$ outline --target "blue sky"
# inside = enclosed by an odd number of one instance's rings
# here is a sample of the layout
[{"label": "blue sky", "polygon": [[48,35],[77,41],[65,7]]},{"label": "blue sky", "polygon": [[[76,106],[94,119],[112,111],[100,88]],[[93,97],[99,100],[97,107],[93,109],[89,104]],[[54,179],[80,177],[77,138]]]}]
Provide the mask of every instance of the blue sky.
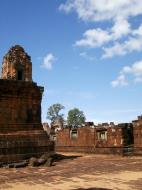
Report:
[{"label": "blue sky", "polygon": [[142,114],[142,106],[140,102],[142,95],[142,1],[138,0],[45,0],[0,0],[0,62],[2,63],[3,57],[10,47],[16,44],[22,45],[27,53],[31,56],[33,65],[33,80],[37,82],[39,86],[44,86],[45,90],[42,102],[42,121],[46,121],[46,115],[48,107],[54,103],[62,103],[65,107],[64,113],[66,115],[69,109],[76,107],[82,110],[85,114],[88,121],[104,122],[109,121],[124,122],[128,122],[136,118],[137,116]]}]

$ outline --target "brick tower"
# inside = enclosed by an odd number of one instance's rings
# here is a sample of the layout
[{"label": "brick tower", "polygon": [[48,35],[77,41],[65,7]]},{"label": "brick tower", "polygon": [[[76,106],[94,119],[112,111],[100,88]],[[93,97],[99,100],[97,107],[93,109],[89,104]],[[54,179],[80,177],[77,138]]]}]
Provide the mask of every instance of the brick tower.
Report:
[{"label": "brick tower", "polygon": [[2,70],[2,79],[18,80],[27,81],[32,81],[32,65],[30,57],[24,50],[23,47],[22,47],[18,45],[14,45],[16,46],[12,47],[4,57],[3,59]]},{"label": "brick tower", "polygon": [[17,45],[10,49],[3,59],[1,79],[0,80],[0,162],[16,161],[34,156],[38,156],[46,152],[54,152],[54,148],[53,144],[49,139],[47,135],[43,130],[41,122],[41,103],[42,97],[43,87],[37,86],[37,84],[32,81],[32,65],[30,57],[24,50],[21,46]]}]

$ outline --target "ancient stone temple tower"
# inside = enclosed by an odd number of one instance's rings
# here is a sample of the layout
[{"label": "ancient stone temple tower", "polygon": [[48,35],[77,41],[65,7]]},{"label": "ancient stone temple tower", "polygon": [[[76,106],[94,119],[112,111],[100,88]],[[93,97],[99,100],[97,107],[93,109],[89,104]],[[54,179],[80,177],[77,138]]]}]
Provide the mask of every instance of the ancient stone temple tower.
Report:
[{"label": "ancient stone temple tower", "polygon": [[27,81],[32,81],[32,65],[30,57],[24,50],[21,46],[17,45],[13,47],[12,47],[4,57],[2,67],[2,79],[18,80]]},{"label": "ancient stone temple tower", "polygon": [[21,46],[17,45],[10,49],[3,59],[1,76],[0,83],[0,162],[18,161],[19,160],[28,158],[32,156],[38,156],[46,152],[50,153],[54,151],[53,143],[49,139],[49,138],[43,130],[41,122],[41,101],[42,97],[43,87],[37,86],[37,84],[32,81],[32,65],[30,57],[24,50]]}]

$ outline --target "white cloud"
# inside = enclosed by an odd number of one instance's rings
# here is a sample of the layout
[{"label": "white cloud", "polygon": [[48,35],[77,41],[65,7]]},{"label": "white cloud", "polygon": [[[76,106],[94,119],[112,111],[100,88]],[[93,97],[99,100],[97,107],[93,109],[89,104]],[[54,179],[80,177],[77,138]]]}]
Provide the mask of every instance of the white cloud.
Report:
[{"label": "white cloud", "polygon": [[105,52],[102,57],[103,58],[110,58],[114,56],[115,55],[125,55],[126,54],[126,50],[124,48],[120,43],[116,42],[114,46],[107,48],[103,48],[104,52]]},{"label": "white cloud", "polygon": [[87,54],[87,52],[81,52],[79,55],[87,60],[92,61],[94,61],[96,58],[93,56]]},{"label": "white cloud", "polygon": [[[127,34],[131,33],[131,27],[127,20],[120,18],[118,18],[114,24],[112,28],[104,30],[100,29],[102,28],[91,29],[87,30],[83,35],[83,38],[81,40],[77,41],[76,40],[75,46],[83,46],[92,48],[99,47],[103,45],[108,43],[108,42],[117,40],[123,37],[124,36],[129,35]],[[118,53],[118,51],[118,46],[116,43],[117,47],[115,45],[113,48],[115,52],[115,48]],[[109,47],[108,50],[109,52]],[[107,52],[107,49],[106,50]]]},{"label": "white cloud", "polygon": [[133,65],[129,66],[124,66],[121,70],[119,75],[116,80],[112,81],[111,83],[113,87],[122,86],[128,85],[128,82],[126,80],[126,76],[128,75],[132,75],[133,79],[134,77],[134,82],[142,82],[142,61],[137,61],[139,62],[135,62]]},{"label": "white cloud", "polygon": [[46,55],[43,59],[42,67],[47,68],[45,69],[51,70],[53,66],[53,62],[56,60],[55,56],[51,53],[50,53]]},{"label": "white cloud", "polygon": [[95,29],[91,29],[86,31],[83,35],[83,39],[80,40],[75,43],[76,46],[87,46],[92,48],[103,45],[105,43],[111,40],[111,37],[108,32],[99,28]]},{"label": "white cloud", "polygon": [[136,16],[142,13],[142,4],[141,0],[114,0],[116,1],[110,0],[67,0],[66,3],[60,5],[59,10],[63,11],[67,13],[74,11],[77,13],[78,17],[84,21],[99,21],[113,19],[122,16],[120,17],[127,18],[131,16]]},{"label": "white cloud", "polygon": [[103,56],[101,57],[106,58],[110,58],[116,55],[124,55],[128,53],[130,53],[134,51],[140,52],[141,50],[142,52],[142,25],[140,25],[139,28],[131,31],[131,35],[128,38],[128,39],[121,43],[117,42],[115,42],[115,44],[113,46],[109,47],[105,47],[103,48],[104,52]]},{"label": "white cloud", "polygon": [[127,66],[124,66],[120,73],[122,73],[126,74],[131,72],[131,67]]},{"label": "white cloud", "polygon": [[118,39],[122,37],[123,36],[124,36],[128,35],[131,31],[131,27],[129,22],[125,19],[121,17],[120,17],[118,18],[117,18],[115,22],[113,27],[111,28],[112,36],[113,39]]},{"label": "white cloud", "polygon": [[120,86],[124,86],[128,85],[128,82],[126,80],[125,75],[121,75],[117,77],[117,79],[111,82],[113,88],[114,87]]},{"label": "white cloud", "polygon": [[142,61],[137,61],[139,62],[135,62],[131,67],[127,66],[128,67],[123,67],[122,71],[120,72],[126,74],[128,73],[131,73],[135,75],[135,76],[139,76],[142,75]]},{"label": "white cloud", "polygon": [[[142,25],[137,29],[133,29],[130,24],[128,20],[132,17],[139,16],[137,15],[142,15],[142,0],[114,0],[116,1],[110,0],[67,0],[65,3],[60,5],[59,9],[64,12],[68,13],[72,11],[77,12],[78,18],[84,21],[95,22],[109,21],[112,25],[110,28],[104,28],[106,29],[99,28],[89,29],[84,32],[83,38],[75,42],[75,45],[79,47],[101,48],[104,52],[102,56],[104,58],[110,58],[116,55],[124,55],[131,52],[136,51],[142,51]],[[112,42],[110,46],[109,42]],[[126,39],[122,39],[124,37]]]}]

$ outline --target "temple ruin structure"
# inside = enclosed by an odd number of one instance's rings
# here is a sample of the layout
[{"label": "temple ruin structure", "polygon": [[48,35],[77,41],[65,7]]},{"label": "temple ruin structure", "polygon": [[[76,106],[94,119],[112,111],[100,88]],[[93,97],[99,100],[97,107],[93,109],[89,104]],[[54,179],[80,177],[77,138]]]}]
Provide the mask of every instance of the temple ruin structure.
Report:
[{"label": "temple ruin structure", "polygon": [[8,162],[21,160],[29,158],[33,156],[39,156],[44,153],[54,153],[54,144],[49,139],[45,131],[43,131],[41,120],[41,102],[43,90],[43,87],[37,86],[37,84],[32,81],[32,64],[30,56],[24,51],[23,47],[16,45],[10,49],[3,59],[1,76],[0,83],[0,162]]},{"label": "temple ruin structure", "polygon": [[142,116],[139,116],[137,120],[133,121],[130,123],[123,123],[115,125],[113,122],[109,123],[105,123],[97,125],[90,125],[90,122],[86,125],[80,128],[72,128],[68,127],[64,128],[57,132],[56,137],[56,151],[63,152],[84,152],[98,154],[109,154],[130,155],[142,155]]}]

